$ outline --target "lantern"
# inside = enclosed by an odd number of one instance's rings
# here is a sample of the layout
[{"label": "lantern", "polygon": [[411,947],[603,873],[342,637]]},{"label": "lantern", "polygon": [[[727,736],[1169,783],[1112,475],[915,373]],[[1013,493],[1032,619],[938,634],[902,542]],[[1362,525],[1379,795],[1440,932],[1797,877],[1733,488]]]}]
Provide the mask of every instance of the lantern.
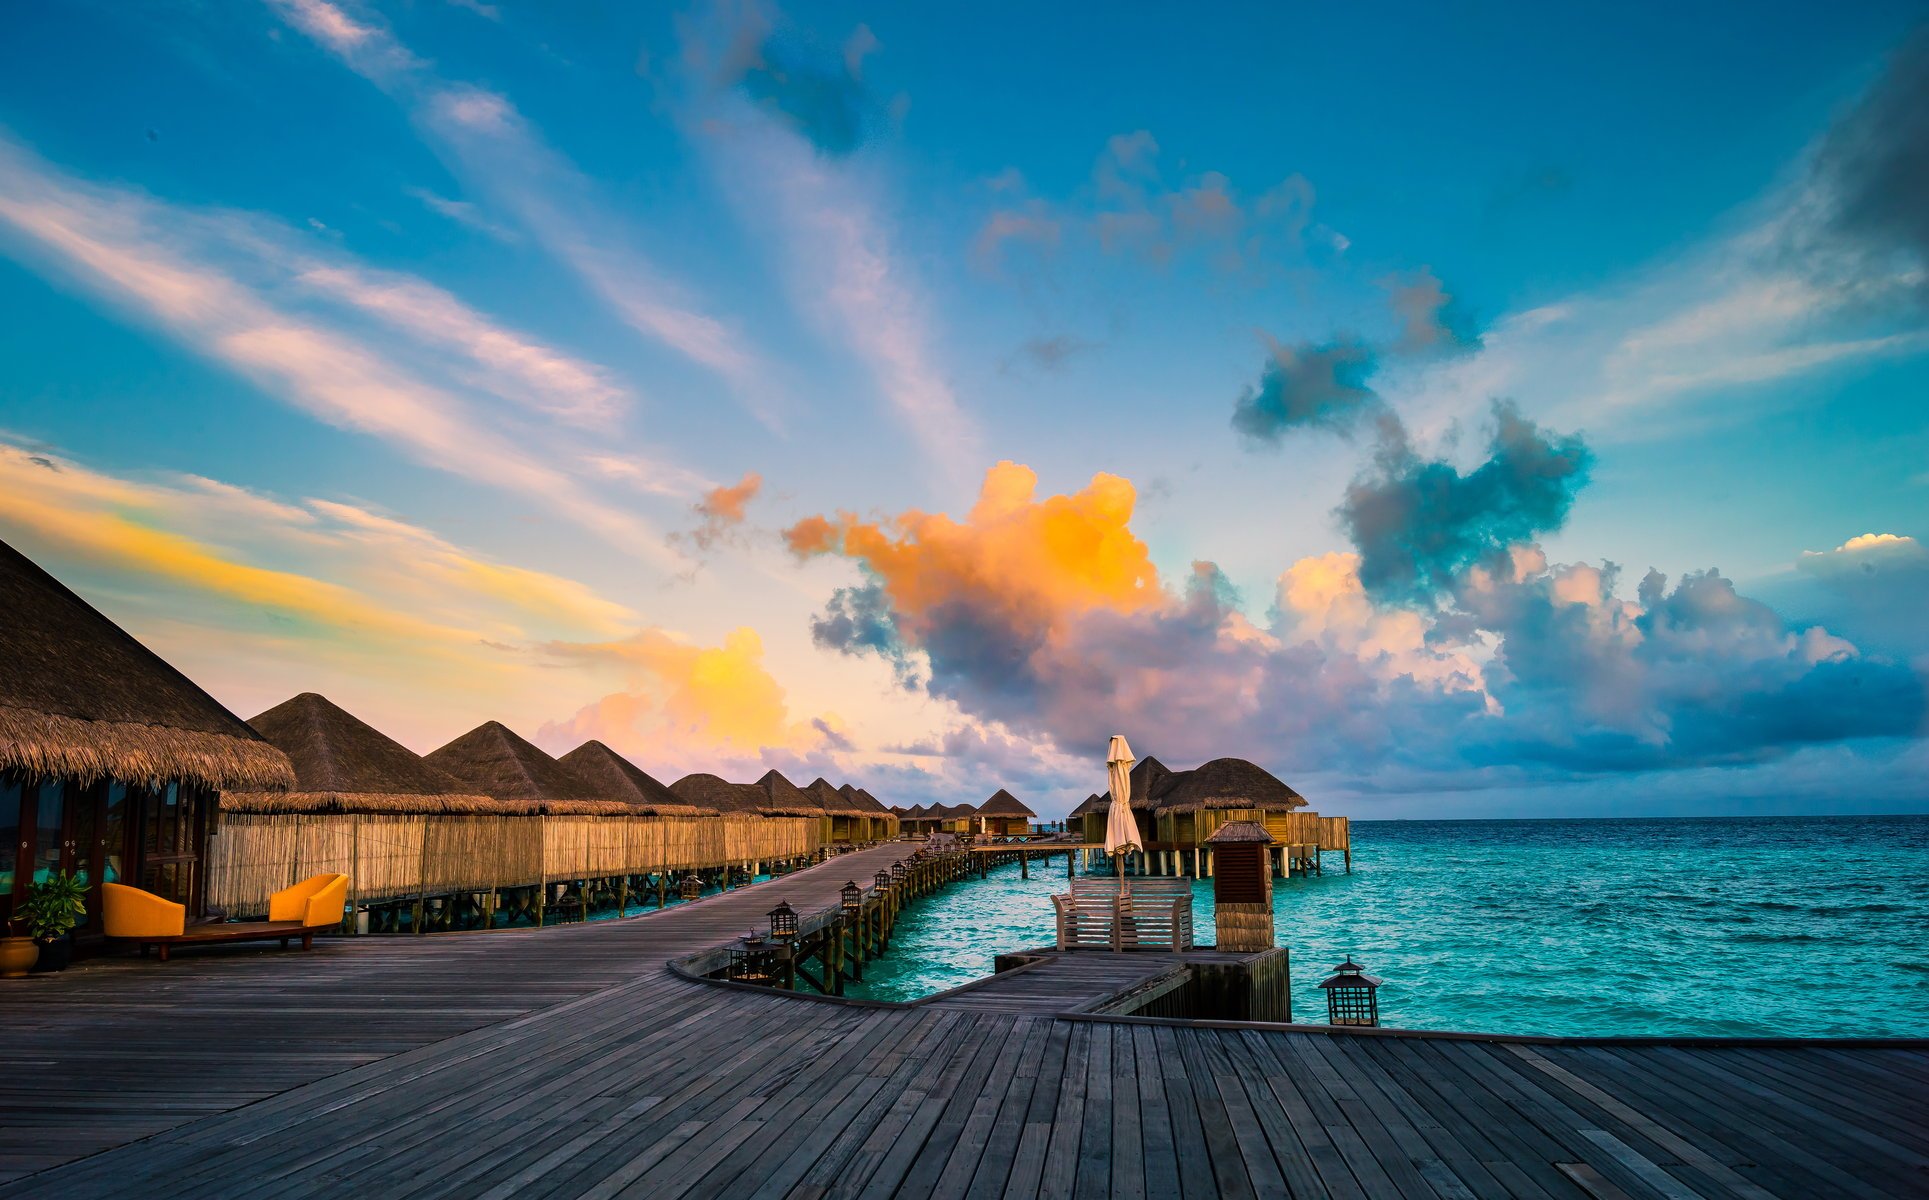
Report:
[{"label": "lantern", "polygon": [[880,870],[874,876],[874,886],[879,895],[886,892],[891,888],[892,876],[888,871]]},{"label": "lantern", "polygon": [[687,901],[692,901],[700,898],[703,886],[702,881],[696,874],[692,873],[683,878],[679,885],[679,893],[682,900]]},{"label": "lantern", "polygon": [[907,867],[903,861],[899,860],[892,865],[891,872],[891,877],[893,884],[900,884],[905,880],[907,873]]},{"label": "lantern", "polygon": [[853,880],[843,886],[840,893],[843,911],[848,915],[856,914],[862,906],[862,890]]},{"label": "lantern", "polygon": [[785,901],[780,900],[779,904],[767,914],[770,921],[770,935],[773,940],[786,940],[796,937],[798,930],[798,918],[794,909]]},{"label": "lantern", "polygon": [[1378,1025],[1377,999],[1376,992],[1383,982],[1380,978],[1365,974],[1362,966],[1349,958],[1334,969],[1336,973],[1317,985],[1328,993],[1329,1023],[1336,1026],[1355,1026],[1374,1027]]}]

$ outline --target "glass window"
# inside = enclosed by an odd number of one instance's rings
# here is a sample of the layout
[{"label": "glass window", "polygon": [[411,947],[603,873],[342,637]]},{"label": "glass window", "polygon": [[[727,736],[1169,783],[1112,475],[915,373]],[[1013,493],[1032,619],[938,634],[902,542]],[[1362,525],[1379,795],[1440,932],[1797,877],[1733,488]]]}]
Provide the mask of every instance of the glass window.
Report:
[{"label": "glass window", "polygon": [[20,821],[23,786],[19,776],[0,776],[0,905],[13,893],[20,845]]},{"label": "glass window", "polygon": [[32,856],[32,879],[36,884],[43,881],[60,868],[62,829],[65,796],[67,789],[65,781],[57,779],[48,779],[40,782],[37,788],[37,798]]},{"label": "glass window", "polygon": [[82,887],[92,887],[94,880],[94,864],[96,852],[96,821],[99,790],[106,784],[97,784],[85,789],[75,789],[72,801],[74,806],[71,816],[72,871]]},{"label": "glass window", "polygon": [[100,831],[102,875],[105,882],[123,882],[128,792],[126,785],[118,782],[108,782],[105,786],[106,792],[103,810],[103,823]]}]

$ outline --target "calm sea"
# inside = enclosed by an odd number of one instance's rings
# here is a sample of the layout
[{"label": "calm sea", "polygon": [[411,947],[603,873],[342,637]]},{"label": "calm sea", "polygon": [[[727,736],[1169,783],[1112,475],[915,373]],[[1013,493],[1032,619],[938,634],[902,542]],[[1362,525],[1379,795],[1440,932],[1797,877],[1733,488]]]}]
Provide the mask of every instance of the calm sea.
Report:
[{"label": "calm sea", "polygon": [[[1319,978],[1349,953],[1386,981],[1380,993],[1383,1024],[1408,1028],[1573,1035],[1929,1036],[1929,817],[1354,822],[1354,873],[1342,875],[1332,854],[1326,876],[1276,883],[1277,937],[1291,951],[1295,1017],[1324,1020]],[[1052,941],[1050,895],[1066,887],[1062,861],[1022,882],[1015,864],[919,903],[900,925],[886,959],[871,965],[859,994],[879,999],[910,1000],[990,973],[994,955]],[[1212,939],[1211,881],[1195,886],[1195,926],[1200,942]]]}]

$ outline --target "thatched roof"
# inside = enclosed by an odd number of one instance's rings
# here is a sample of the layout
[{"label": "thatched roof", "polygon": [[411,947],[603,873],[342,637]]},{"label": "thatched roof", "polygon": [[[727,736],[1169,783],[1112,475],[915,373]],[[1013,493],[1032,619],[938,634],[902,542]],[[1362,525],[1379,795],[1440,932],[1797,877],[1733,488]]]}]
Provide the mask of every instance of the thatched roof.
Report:
[{"label": "thatched roof", "polygon": [[820,777],[803,789],[804,794],[820,806],[825,812],[838,816],[869,815],[867,810],[841,790]]},{"label": "thatched roof", "polygon": [[883,803],[861,786],[855,789],[856,800],[868,812],[872,815],[886,813],[890,811]]},{"label": "thatched roof", "polygon": [[1096,813],[1104,813],[1109,808],[1109,795],[1094,793],[1068,813],[1068,817],[1080,817]]},{"label": "thatched roof", "polygon": [[753,785],[732,784],[710,773],[693,773],[669,785],[671,793],[684,802],[725,813],[760,815],[762,810],[759,798],[761,794]]},{"label": "thatched roof", "polygon": [[12,547],[0,542],[0,713],[0,768],[41,776],[61,776],[86,784],[106,777],[150,786],[175,779],[215,789],[282,789],[294,784],[294,771],[284,755],[194,683]]},{"label": "thatched roof", "polygon": [[685,802],[666,786],[598,740],[590,740],[558,759],[558,763],[606,797],[622,801],[634,811],[646,815],[671,816],[715,815],[716,810],[704,808]]},{"label": "thatched roof", "polygon": [[970,818],[978,815],[978,810],[975,805],[961,804],[949,806],[940,806],[934,809],[934,814],[945,820]]},{"label": "thatched roof", "polygon": [[744,785],[762,815],[789,817],[820,817],[827,814],[822,802],[804,792],[779,772],[773,769],[768,771],[754,784]]},{"label": "thatched roof", "polygon": [[288,757],[296,773],[293,789],[285,792],[237,791],[222,794],[219,805],[224,811],[262,813],[487,813],[524,810],[524,806],[488,798],[317,693],[301,693],[253,718],[248,724]]},{"label": "thatched roof", "polygon": [[1235,844],[1250,844],[1271,845],[1275,839],[1260,823],[1249,821],[1233,821],[1225,824],[1205,839],[1205,844],[1212,845]]},{"label": "thatched roof", "polygon": [[1157,793],[1155,807],[1158,812],[1194,812],[1206,809],[1258,809],[1266,811],[1289,811],[1306,806],[1307,801],[1291,788],[1257,765],[1238,758],[1223,758],[1210,761],[1197,768],[1171,776],[1167,785]]},{"label": "thatched roof", "polygon": [[496,721],[489,721],[425,756],[427,762],[451,774],[474,789],[497,800],[519,802],[527,806],[522,811],[552,814],[595,815],[630,815],[634,810],[583,780],[540,749]]},{"label": "thatched roof", "polygon": [[1014,817],[1035,818],[1037,814],[1002,787],[978,808],[975,815],[985,817]]},{"label": "thatched roof", "polygon": [[1130,807],[1136,812],[1151,812],[1157,807],[1160,800],[1173,786],[1175,775],[1155,757],[1148,756],[1137,763],[1130,773]]}]

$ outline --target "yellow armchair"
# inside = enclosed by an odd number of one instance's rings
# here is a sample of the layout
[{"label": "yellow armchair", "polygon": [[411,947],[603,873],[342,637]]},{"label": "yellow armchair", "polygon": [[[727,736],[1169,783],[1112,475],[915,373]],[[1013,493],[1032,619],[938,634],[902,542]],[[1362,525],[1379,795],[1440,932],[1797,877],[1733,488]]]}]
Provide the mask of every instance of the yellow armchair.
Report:
[{"label": "yellow armchair", "polygon": [[111,882],[103,882],[102,906],[104,933],[110,937],[132,938],[181,936],[185,927],[185,907],[143,890]]},{"label": "yellow armchair", "polygon": [[305,927],[333,926],[341,922],[347,894],[348,875],[330,873],[313,876],[270,896],[269,921],[298,921]]}]

